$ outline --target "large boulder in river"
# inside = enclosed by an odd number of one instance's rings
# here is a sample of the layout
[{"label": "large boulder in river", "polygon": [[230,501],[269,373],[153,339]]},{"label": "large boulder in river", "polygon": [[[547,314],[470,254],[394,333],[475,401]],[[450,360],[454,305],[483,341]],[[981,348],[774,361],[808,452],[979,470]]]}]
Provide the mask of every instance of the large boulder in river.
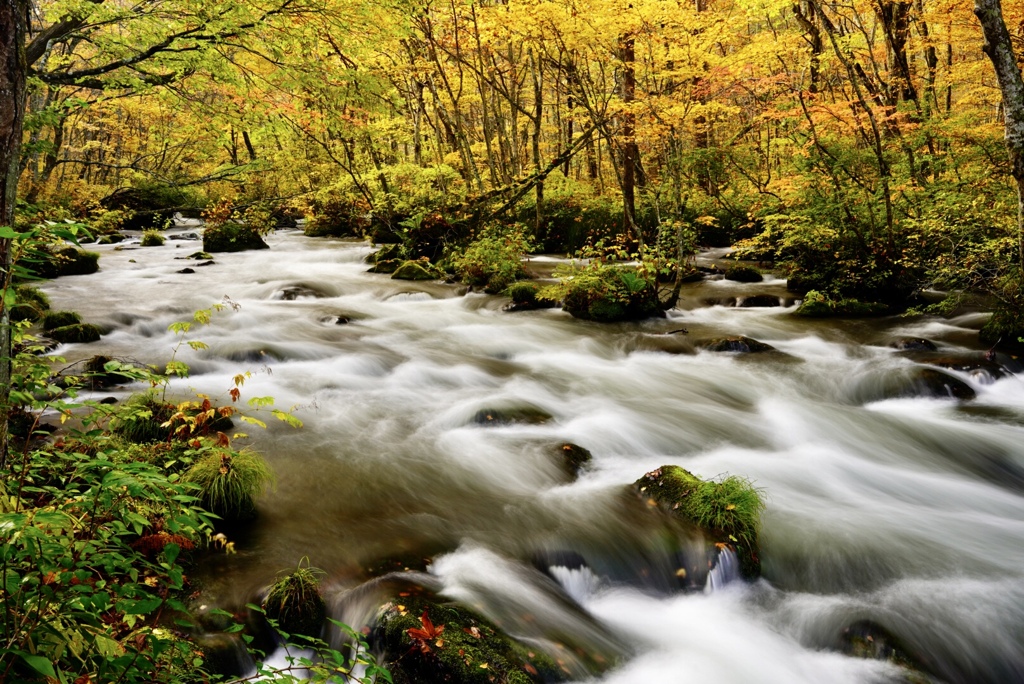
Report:
[{"label": "large boulder in river", "polygon": [[269,246],[254,228],[240,223],[228,222],[218,226],[208,226],[203,232],[203,251],[208,253],[221,252],[235,252],[270,248]]},{"label": "large boulder in river", "polygon": [[920,366],[911,366],[903,368],[880,370],[862,375],[855,380],[848,397],[855,403],[867,403],[892,399],[923,398],[970,400],[976,397],[976,391],[964,381],[939,369]]},{"label": "large boulder in river", "polygon": [[724,279],[739,282],[752,283],[761,282],[763,279],[763,275],[757,268],[746,265],[738,264],[727,267],[725,271]]},{"label": "large boulder in river", "polygon": [[576,318],[601,322],[612,322],[642,319],[657,316],[664,316],[658,297],[656,284],[638,275],[635,270],[619,266],[610,266],[593,271],[584,271],[565,282],[566,290],[563,299],[563,309]]},{"label": "large boulder in river", "polygon": [[634,483],[634,487],[653,506],[658,506],[682,518],[696,527],[703,533],[709,546],[730,547],[735,551],[740,562],[741,572],[745,578],[752,579],[760,576],[759,535],[764,504],[760,492],[747,480],[732,475],[719,481],[703,480],[680,466],[667,465],[647,473]]},{"label": "large boulder in river", "polygon": [[83,250],[70,246],[49,252],[47,258],[30,266],[34,274],[42,278],[48,279],[72,275],[87,275],[99,271],[98,261],[100,257],[98,253]]}]

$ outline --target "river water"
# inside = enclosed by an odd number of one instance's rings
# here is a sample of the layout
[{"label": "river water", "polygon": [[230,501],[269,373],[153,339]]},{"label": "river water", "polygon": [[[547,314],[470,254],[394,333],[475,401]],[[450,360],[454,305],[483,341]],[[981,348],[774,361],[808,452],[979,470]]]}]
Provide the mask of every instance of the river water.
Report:
[{"label": "river water", "polygon": [[[235,539],[238,553],[210,559],[199,574],[210,601],[239,606],[303,556],[326,572],[337,615],[354,621],[365,617],[346,597],[363,578],[363,568],[384,557],[430,555],[430,577],[444,594],[474,606],[512,632],[544,644],[566,635],[619,663],[600,676],[573,669],[577,681],[628,684],[643,682],[796,683],[896,681],[900,672],[890,664],[841,656],[834,648],[844,628],[863,619],[882,624],[945,682],[1022,682],[1024,672],[1024,381],[953,372],[978,393],[970,403],[948,398],[887,398],[884,389],[916,364],[887,345],[896,336],[926,337],[952,353],[974,349],[980,315],[836,322],[803,321],[791,317],[794,307],[746,308],[727,305],[752,293],[786,294],[781,280],[751,286],[717,280],[693,285],[667,318],[611,326],[577,321],[559,310],[503,313],[505,300],[439,283],[408,283],[365,272],[370,247],[358,242],[310,239],[286,230],[269,236],[270,250],[220,255],[207,267],[181,258],[202,247],[195,241],[169,241],[163,247],[101,246],[101,272],[60,279],[44,285],[56,308],[71,308],[112,331],[96,344],[63,346],[57,352],[70,362],[99,353],[161,365],[175,352],[193,374],[173,386],[174,393],[203,392],[226,404],[232,376],[249,370],[241,400],[268,395],[306,423],[298,431],[259,412],[269,429],[245,426],[249,445],[263,453],[277,474],[277,488],[261,499],[259,521]],[[731,582],[710,591],[678,591],[660,527],[649,525],[626,500],[625,487],[646,472],[671,462],[702,476],[742,475],[763,489],[767,502],[762,539],[763,579],[755,583]],[[739,333],[770,343],[779,353],[743,355],[697,351],[699,339]],[[232,304],[188,336],[209,346],[194,352],[166,329],[227,296]],[[547,423],[480,426],[477,414],[527,404],[553,415]],[[575,481],[566,476],[552,449],[565,441],[590,449],[594,458]],[[537,259],[528,267],[549,272],[553,260]]]}]

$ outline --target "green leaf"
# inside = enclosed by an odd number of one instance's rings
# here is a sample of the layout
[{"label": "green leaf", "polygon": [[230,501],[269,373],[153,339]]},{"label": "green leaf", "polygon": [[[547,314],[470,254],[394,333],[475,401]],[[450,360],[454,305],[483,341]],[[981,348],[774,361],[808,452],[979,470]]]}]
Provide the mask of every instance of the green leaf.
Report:
[{"label": "green leaf", "polygon": [[95,635],[95,642],[97,653],[101,656],[110,658],[119,656],[124,653],[124,648],[119,642],[104,636],[97,634]]},{"label": "green leaf", "polygon": [[167,564],[173,564],[180,553],[180,548],[177,544],[171,543],[164,546],[164,552]]},{"label": "green leaf", "polygon": [[27,665],[42,675],[50,677],[57,677],[52,664],[47,658],[22,652],[20,655]]},{"label": "green leaf", "polygon": [[129,608],[125,610],[126,614],[148,614],[155,610],[162,605],[163,599],[156,597],[155,598],[145,599],[136,602]]},{"label": "green leaf", "polygon": [[15,231],[9,226],[0,226],[0,239],[16,239],[19,235],[19,233]]}]

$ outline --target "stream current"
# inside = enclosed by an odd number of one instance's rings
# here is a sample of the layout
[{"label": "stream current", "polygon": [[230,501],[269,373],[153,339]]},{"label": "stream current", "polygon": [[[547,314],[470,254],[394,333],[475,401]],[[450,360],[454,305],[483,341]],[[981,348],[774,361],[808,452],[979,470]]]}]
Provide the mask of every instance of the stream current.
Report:
[{"label": "stream current", "polygon": [[[889,664],[843,656],[834,650],[843,628],[866,619],[886,627],[943,682],[1024,683],[1024,378],[951,372],[978,392],[974,401],[920,397],[886,399],[882,387],[916,363],[887,345],[896,336],[926,337],[950,353],[974,350],[982,316],[815,322],[798,320],[780,279],[754,285],[709,280],[689,287],[667,318],[613,326],[577,321],[560,310],[502,313],[506,300],[438,283],[409,283],[366,272],[370,247],[361,242],[310,239],[293,230],[269,235],[270,250],[216,255],[212,266],[177,258],[201,249],[200,242],[170,240],[163,247],[101,246],[100,273],[58,279],[43,286],[54,302],[112,330],[95,344],[62,346],[55,352],[72,362],[100,353],[162,366],[175,349],[192,374],[171,387],[182,398],[199,391],[225,404],[233,375],[250,371],[241,399],[267,395],[305,422],[298,431],[263,414],[269,429],[242,426],[277,474],[277,488],[260,499],[258,522],[236,539],[237,554],[212,557],[199,572],[208,600],[227,606],[243,604],[302,557],[328,572],[328,592],[343,597],[369,563],[403,554],[435,556],[428,570],[443,594],[473,606],[511,632],[538,641],[561,633],[618,658],[619,665],[599,676],[575,668],[575,681],[610,683],[841,683],[898,681],[899,670]],[[622,510],[624,488],[663,464],[678,464],[705,478],[740,474],[764,491],[767,503],[761,542],[764,579],[684,593],[671,585],[672,561],[658,553],[658,532]],[[781,353],[740,355],[699,351],[696,340],[740,333],[771,344]],[[194,352],[167,329],[226,296],[234,303],[188,335],[209,347]],[[542,424],[478,425],[478,413],[525,405],[537,407],[554,417]],[[590,449],[594,457],[577,480],[568,479],[551,450],[565,441]],[[780,307],[728,307],[735,298],[756,293],[777,294]],[[335,618],[365,620],[365,606],[335,599]],[[527,267],[548,272],[554,259],[539,258]],[[548,562],[548,576],[536,571],[537,558],[569,558]]]}]

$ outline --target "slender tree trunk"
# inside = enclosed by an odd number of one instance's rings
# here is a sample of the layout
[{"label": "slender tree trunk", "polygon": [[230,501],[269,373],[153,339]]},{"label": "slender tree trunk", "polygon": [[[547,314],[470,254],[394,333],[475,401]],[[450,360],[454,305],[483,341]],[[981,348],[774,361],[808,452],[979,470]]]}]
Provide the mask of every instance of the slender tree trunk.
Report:
[{"label": "slender tree trunk", "polygon": [[622,88],[622,100],[627,109],[623,117],[622,136],[622,181],[624,230],[628,239],[637,239],[642,246],[644,240],[636,224],[635,199],[636,167],[638,152],[635,136],[635,116],[629,108],[635,100],[635,89],[636,85],[634,64],[635,58],[635,38],[631,35],[626,35],[620,42],[621,57],[623,65]]},{"label": "slender tree trunk", "polygon": [[1011,164],[1011,173],[1016,185],[1018,201],[1018,270],[1024,275],[1024,79],[1017,64],[1010,37],[1002,15],[1000,0],[975,0],[975,13],[981,24],[985,39],[983,50],[992,62],[1002,95],[1005,130],[1005,141]]},{"label": "slender tree trunk", "polygon": [[[26,65],[24,47],[28,6],[24,0],[0,0],[0,230],[13,228],[21,143],[24,122],[26,89]],[[12,366],[12,333],[8,292],[11,287],[12,240],[0,234],[0,324],[0,468],[6,463],[8,435],[8,406]]]}]

